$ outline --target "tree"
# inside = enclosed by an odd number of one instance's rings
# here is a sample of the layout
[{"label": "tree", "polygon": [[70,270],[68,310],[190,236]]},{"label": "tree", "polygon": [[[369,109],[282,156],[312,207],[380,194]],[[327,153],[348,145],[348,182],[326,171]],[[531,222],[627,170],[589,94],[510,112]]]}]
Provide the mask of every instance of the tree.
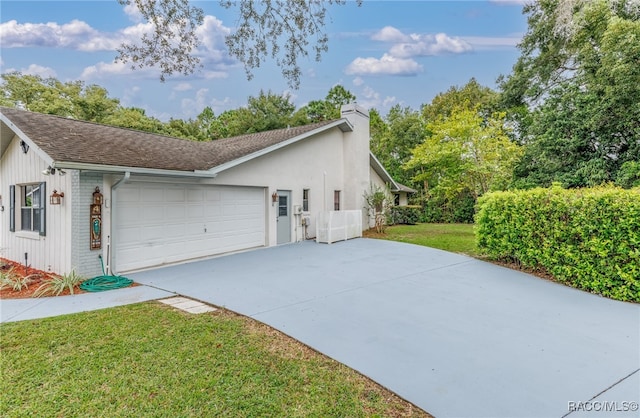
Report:
[{"label": "tree", "polygon": [[419,111],[413,110],[409,107],[402,107],[396,104],[389,111],[385,118],[386,128],[380,125],[379,119],[372,119],[377,126],[372,135],[372,150],[392,177],[403,184],[414,186],[414,173],[405,166],[411,157],[413,148],[422,143],[425,137],[425,126]]},{"label": "tree", "polygon": [[564,1],[542,1],[530,4],[523,9],[529,14],[529,29],[520,46],[522,54],[509,77],[501,79],[502,105],[518,109],[528,105],[533,109],[527,120],[521,124],[520,140],[527,145],[527,153],[517,169],[518,186],[548,185],[557,180],[570,187],[594,185],[615,180],[618,171],[625,162],[640,160],[640,64],[640,4],[629,0],[609,1],[568,0]]},{"label": "tree", "polygon": [[[298,59],[308,57],[310,48],[318,62],[328,49],[328,38],[324,31],[327,8],[332,5],[343,5],[347,0],[302,0],[298,1],[278,0],[221,0],[220,4],[226,8],[237,7],[239,16],[236,30],[225,38],[230,54],[243,63],[248,79],[253,77],[252,71],[268,58],[274,59],[291,88],[298,89],[300,81],[301,71]],[[131,64],[132,68],[159,65],[161,70],[161,80],[174,73],[191,74],[201,62],[195,53],[200,42],[195,31],[203,21],[204,14],[201,8],[191,6],[190,0],[117,0],[122,5],[135,4],[146,21],[153,25],[152,34],[144,35],[139,45],[123,44],[119,50],[118,60]],[[357,0],[358,5],[363,0]]]},{"label": "tree", "polygon": [[495,112],[499,94],[488,87],[480,85],[475,78],[471,78],[469,82],[462,87],[453,86],[443,93],[439,93],[430,104],[423,105],[422,110],[422,116],[426,122],[436,121],[439,117],[449,117],[453,111],[458,110],[462,104],[471,109],[479,106],[481,112],[488,114]]},{"label": "tree", "polygon": [[265,93],[262,89],[257,97],[250,96],[246,107],[224,111],[221,115],[216,118],[211,120],[208,125],[209,134],[209,138],[216,139],[266,131],[276,129],[284,128],[291,125],[294,117],[295,105],[291,102],[291,98],[288,94],[278,95],[269,91]]},{"label": "tree", "polygon": [[324,100],[315,100],[311,101],[306,105],[299,109],[294,119],[300,124],[313,123],[328,120],[339,119],[341,115],[340,112],[342,106],[356,101],[356,96],[346,89],[341,85],[336,85],[329,90]]},{"label": "tree", "polygon": [[266,94],[262,89],[257,97],[249,97],[248,102],[248,109],[251,115],[250,126],[247,127],[247,133],[259,132],[287,127],[290,123],[292,117],[295,110],[295,106],[292,102],[289,94],[278,95],[269,91]]},{"label": "tree", "polygon": [[96,122],[101,122],[119,107],[119,100],[108,97],[108,91],[97,85],[86,86],[83,81],[72,81],[63,83],[54,78],[44,78],[34,75],[24,75],[18,72],[3,73],[0,89],[3,106],[13,106],[20,105],[31,111]]},{"label": "tree", "polygon": [[464,105],[452,111],[449,117],[441,117],[436,121],[428,124],[427,131],[431,133],[426,140],[414,148],[410,160],[403,166],[407,169],[412,169],[416,173],[414,179],[424,183],[428,198],[434,198],[442,202],[446,210],[453,211],[466,194],[470,193],[474,199],[487,192],[506,188],[511,180],[514,165],[520,157],[522,151],[520,146],[510,140],[504,121],[504,113],[494,114],[487,118],[480,113],[478,107],[470,110]]},{"label": "tree", "polygon": [[116,126],[154,133],[164,133],[164,127],[162,122],[152,117],[148,117],[143,109],[133,107],[127,108],[119,107],[114,113],[104,118],[104,123],[109,125]]}]

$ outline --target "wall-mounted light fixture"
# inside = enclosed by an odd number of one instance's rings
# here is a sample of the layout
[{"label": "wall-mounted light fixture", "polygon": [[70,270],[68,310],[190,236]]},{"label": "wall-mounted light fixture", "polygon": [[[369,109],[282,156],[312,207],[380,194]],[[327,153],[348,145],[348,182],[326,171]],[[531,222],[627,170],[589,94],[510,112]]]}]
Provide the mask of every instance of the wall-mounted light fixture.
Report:
[{"label": "wall-mounted light fixture", "polygon": [[67,175],[65,171],[60,169],[56,169],[50,166],[48,166],[47,169],[43,170],[42,173],[44,175],[52,175],[56,173],[56,172],[61,176]]},{"label": "wall-mounted light fixture", "polygon": [[53,174],[55,174],[56,170],[57,169],[50,167],[52,166],[48,166],[48,168],[42,171],[42,174],[47,176]]},{"label": "wall-mounted light fixture", "polygon": [[274,206],[278,200],[279,195],[278,197],[277,191],[276,193],[275,190],[271,196],[272,198],[272,206]]},{"label": "wall-mounted light fixture", "polygon": [[58,193],[57,190],[54,189],[52,194],[50,197],[50,204],[53,205],[60,205],[63,197],[64,197],[64,193],[62,192]]},{"label": "wall-mounted light fixture", "polygon": [[20,145],[22,152],[26,154],[27,153],[29,149],[29,145],[23,140],[21,140],[20,143]]}]

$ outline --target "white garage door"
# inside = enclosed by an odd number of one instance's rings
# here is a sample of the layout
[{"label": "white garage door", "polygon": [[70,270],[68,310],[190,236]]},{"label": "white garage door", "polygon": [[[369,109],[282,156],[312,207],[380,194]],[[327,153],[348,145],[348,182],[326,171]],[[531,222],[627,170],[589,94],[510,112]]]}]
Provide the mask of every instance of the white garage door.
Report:
[{"label": "white garage door", "polygon": [[263,188],[190,185],[172,185],[157,183],[134,183],[126,184],[117,189],[115,199],[114,234],[113,239],[116,271],[121,272],[150,267],[265,245],[265,193]]}]

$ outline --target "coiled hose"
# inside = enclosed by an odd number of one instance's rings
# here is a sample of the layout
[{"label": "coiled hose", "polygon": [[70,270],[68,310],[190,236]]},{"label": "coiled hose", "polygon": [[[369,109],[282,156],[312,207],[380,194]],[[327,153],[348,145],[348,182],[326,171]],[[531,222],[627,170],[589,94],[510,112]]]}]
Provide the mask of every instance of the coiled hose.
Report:
[{"label": "coiled hose", "polygon": [[108,290],[127,287],[131,285],[134,281],[122,276],[104,275],[92,278],[85,281],[80,284],[80,289],[91,292],[95,292]]},{"label": "coiled hose", "polygon": [[90,292],[96,292],[127,287],[131,285],[134,281],[122,276],[106,275],[101,255],[99,256],[101,263],[103,275],[92,278],[85,281],[80,284],[80,289]]}]

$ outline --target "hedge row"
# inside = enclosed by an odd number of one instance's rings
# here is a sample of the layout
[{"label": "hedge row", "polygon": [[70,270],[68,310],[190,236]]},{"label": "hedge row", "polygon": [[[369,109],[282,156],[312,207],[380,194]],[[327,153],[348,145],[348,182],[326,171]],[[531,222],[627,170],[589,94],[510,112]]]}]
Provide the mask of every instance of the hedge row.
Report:
[{"label": "hedge row", "polygon": [[421,206],[413,205],[409,205],[405,206],[395,206],[391,207],[390,214],[390,224],[405,224],[414,225],[420,221],[421,210]]},{"label": "hedge row", "polygon": [[611,187],[566,190],[555,186],[549,189],[536,189],[524,191],[490,193],[479,199],[476,220],[476,233],[479,248],[491,257],[499,259],[519,262],[526,267],[537,269],[542,268],[550,273],[559,281],[584,290],[619,300],[640,302],[640,189],[627,190]]}]

